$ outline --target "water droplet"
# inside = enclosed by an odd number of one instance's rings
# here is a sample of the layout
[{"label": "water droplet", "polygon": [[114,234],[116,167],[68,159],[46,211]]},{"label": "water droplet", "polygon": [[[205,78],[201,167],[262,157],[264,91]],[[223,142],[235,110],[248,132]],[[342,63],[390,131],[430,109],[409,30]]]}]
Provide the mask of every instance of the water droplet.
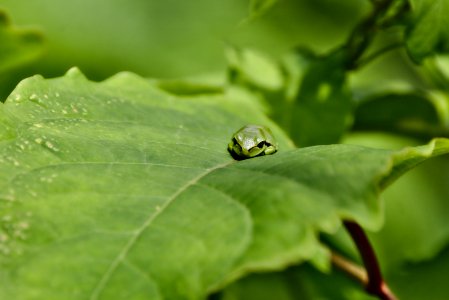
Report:
[{"label": "water droplet", "polygon": [[48,148],[53,149],[55,148],[53,144],[51,142],[47,141],[46,140],[45,144]]},{"label": "water droplet", "polygon": [[40,181],[43,182],[51,183],[53,182],[53,178],[49,177],[40,177]]}]

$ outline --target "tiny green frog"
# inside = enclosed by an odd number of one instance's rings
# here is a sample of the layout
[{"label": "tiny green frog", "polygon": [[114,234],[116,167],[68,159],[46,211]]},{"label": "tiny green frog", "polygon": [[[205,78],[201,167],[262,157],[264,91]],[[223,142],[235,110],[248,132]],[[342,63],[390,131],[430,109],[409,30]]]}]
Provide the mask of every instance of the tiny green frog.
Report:
[{"label": "tiny green frog", "polygon": [[270,129],[266,127],[257,125],[246,125],[236,132],[233,136],[231,141],[228,146],[228,149],[233,157],[236,159],[245,159],[254,157],[259,156],[272,154],[277,151],[277,143]]}]

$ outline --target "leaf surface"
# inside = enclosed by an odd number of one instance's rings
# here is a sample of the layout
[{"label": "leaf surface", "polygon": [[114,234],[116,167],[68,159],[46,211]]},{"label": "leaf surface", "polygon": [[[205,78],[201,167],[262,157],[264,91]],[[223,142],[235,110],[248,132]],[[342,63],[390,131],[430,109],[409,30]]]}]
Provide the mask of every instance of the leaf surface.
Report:
[{"label": "leaf surface", "polygon": [[[276,125],[268,120],[248,94],[231,91],[227,94],[201,95],[178,97],[158,89],[150,82],[130,73],[122,73],[102,83],[90,82],[74,68],[65,77],[47,80],[37,76],[23,81],[0,108],[0,225],[0,299],[200,299],[229,282],[251,271],[277,270],[304,260],[314,260],[326,253],[317,238],[318,231],[333,232],[339,228],[341,218],[355,219],[367,228],[379,228],[382,217],[378,191],[408,169],[432,156],[449,151],[448,142],[442,138],[427,145],[397,152],[345,145],[333,145],[294,149],[291,142]],[[227,151],[227,144],[234,131],[248,123],[266,125],[272,129],[281,146],[277,154],[236,162]]]},{"label": "leaf surface", "polygon": [[449,2],[445,0],[410,0],[413,16],[408,29],[407,38],[407,47],[412,58],[417,61],[421,61],[426,57],[436,52],[449,52],[449,20],[447,17],[449,14]]},{"label": "leaf surface", "polygon": [[443,91],[431,90],[423,92],[423,91],[412,90],[405,92],[389,92],[371,96],[359,103],[355,112],[355,117],[354,128],[357,130],[373,130],[399,133],[414,136],[429,138],[436,136],[449,136],[449,114],[448,107],[449,99],[447,93]]}]

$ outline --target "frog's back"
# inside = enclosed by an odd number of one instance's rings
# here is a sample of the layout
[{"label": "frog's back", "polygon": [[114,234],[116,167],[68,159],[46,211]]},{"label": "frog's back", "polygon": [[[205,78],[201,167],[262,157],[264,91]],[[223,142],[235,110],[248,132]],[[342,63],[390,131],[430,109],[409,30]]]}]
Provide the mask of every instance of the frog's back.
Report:
[{"label": "frog's back", "polygon": [[254,147],[260,143],[261,142],[265,141],[265,137],[263,132],[261,128],[259,126],[249,125],[243,128],[235,137],[239,144],[243,146],[246,149],[250,149]]}]

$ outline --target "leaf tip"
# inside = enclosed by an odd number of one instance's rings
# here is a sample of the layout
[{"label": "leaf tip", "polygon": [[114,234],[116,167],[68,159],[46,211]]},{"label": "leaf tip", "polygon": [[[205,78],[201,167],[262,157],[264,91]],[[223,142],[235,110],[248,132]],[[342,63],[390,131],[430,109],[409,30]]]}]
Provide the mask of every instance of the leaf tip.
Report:
[{"label": "leaf tip", "polygon": [[66,72],[65,76],[70,78],[77,79],[82,79],[87,80],[86,76],[82,73],[78,67],[72,67]]},{"label": "leaf tip", "polygon": [[388,186],[403,174],[408,171],[430,158],[441,155],[449,153],[449,139],[445,138],[433,138],[428,144],[420,146],[414,147],[408,147],[401,150],[397,152],[393,155],[392,160],[393,165],[391,171],[387,174],[382,179],[380,183],[381,188],[384,189]]}]

